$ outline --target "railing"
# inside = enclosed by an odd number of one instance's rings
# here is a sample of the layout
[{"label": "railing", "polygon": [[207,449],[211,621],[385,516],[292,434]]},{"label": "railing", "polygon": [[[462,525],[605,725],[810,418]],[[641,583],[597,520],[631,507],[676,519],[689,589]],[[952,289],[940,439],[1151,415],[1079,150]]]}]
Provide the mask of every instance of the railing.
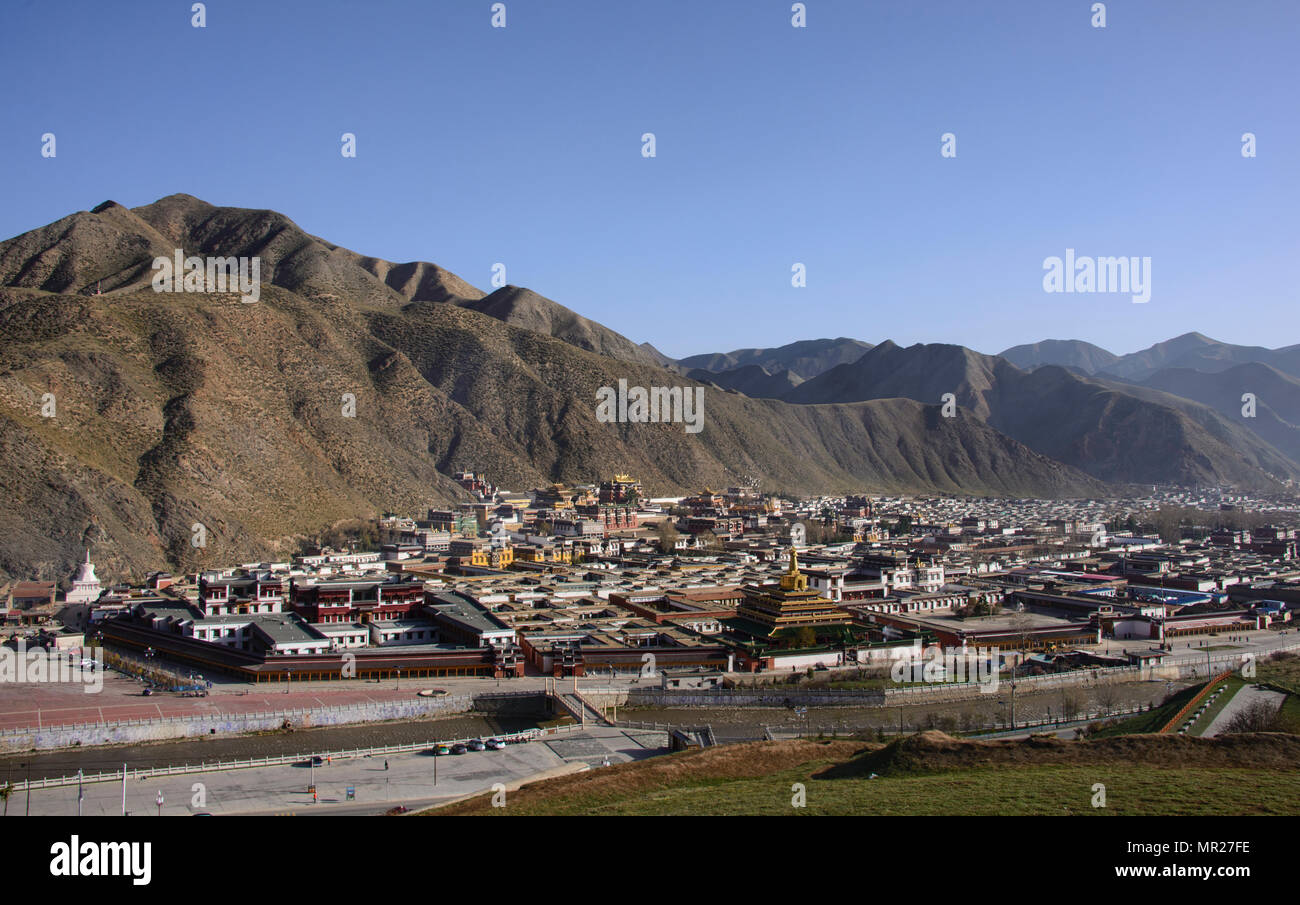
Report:
[{"label": "railing", "polygon": [[[999,721],[980,727],[956,728],[957,732],[974,737],[986,737],[1006,733],[1016,733],[1035,728],[1062,728],[1109,718],[1146,712],[1149,708],[1143,704],[1090,711],[1066,719],[1054,718],[1044,718],[1028,720],[1017,720],[1014,725]],[[855,728],[844,726],[809,725],[789,730],[773,730],[769,727],[764,727],[765,736],[770,739],[781,737],[800,738],[844,735],[850,737],[855,737],[864,732],[874,731],[891,735],[906,735],[936,727],[912,725],[904,729],[882,727],[873,731],[871,727]]]},{"label": "railing", "polygon": [[[156,776],[177,775],[276,766],[299,763],[309,758],[318,757],[327,760],[341,760],[406,753],[429,749],[439,745],[452,745],[469,741],[470,737],[460,739],[437,740],[406,744],[310,753],[300,753],[239,760],[209,762],[127,770],[127,777],[140,780]],[[75,785],[79,783],[120,782],[124,774],[119,771],[19,781],[13,783],[13,791]],[[519,732],[488,737],[497,738],[509,744],[527,743],[550,735],[573,731],[582,728],[575,725],[523,730]]]},{"label": "railing", "polygon": [[1204,687],[1159,730],[1160,734],[1168,733],[1184,719],[1219,683],[1224,681],[1233,674],[1233,670],[1226,670],[1208,681]]}]

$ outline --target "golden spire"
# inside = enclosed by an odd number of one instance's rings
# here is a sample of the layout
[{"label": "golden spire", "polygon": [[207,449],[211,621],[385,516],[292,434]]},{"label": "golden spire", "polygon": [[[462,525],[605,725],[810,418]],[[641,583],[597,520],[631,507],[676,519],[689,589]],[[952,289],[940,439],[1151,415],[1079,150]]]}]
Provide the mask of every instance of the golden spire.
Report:
[{"label": "golden spire", "polygon": [[801,574],[798,568],[797,553],[793,545],[790,549],[790,555],[788,568],[785,574],[780,578],[780,586],[782,590],[791,591],[802,591],[807,589],[807,578]]}]

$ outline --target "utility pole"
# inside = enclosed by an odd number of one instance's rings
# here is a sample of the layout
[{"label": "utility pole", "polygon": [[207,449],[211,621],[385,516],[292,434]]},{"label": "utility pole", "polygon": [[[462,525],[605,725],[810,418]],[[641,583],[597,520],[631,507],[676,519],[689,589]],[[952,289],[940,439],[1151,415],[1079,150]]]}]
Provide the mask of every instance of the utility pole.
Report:
[{"label": "utility pole", "polygon": [[127,816],[126,803],[126,778],[127,764],[123,762],[122,771],[122,816]]}]

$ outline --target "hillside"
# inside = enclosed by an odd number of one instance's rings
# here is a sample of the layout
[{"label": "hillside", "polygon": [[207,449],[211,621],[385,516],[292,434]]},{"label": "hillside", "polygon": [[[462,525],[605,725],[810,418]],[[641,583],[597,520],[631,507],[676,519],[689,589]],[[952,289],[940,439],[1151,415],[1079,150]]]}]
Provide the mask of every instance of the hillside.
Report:
[{"label": "hillside", "polygon": [[637,344],[615,332],[527,289],[508,285],[484,297],[457,301],[462,306],[495,318],[508,324],[552,336],[578,348],[626,361],[661,366],[669,360],[648,344]]},{"label": "hillside", "polygon": [[710,371],[700,368],[691,369],[685,375],[692,379],[704,383],[710,383],[724,390],[731,390],[751,397],[780,399],[801,383],[803,379],[786,368],[776,373],[770,373],[764,368],[758,365],[745,365],[733,369],[717,372]]},{"label": "hillside", "polygon": [[871,348],[870,344],[844,337],[833,339],[822,339],[798,341],[775,348],[752,348],[735,350],[728,353],[712,353],[690,356],[680,360],[681,366],[715,372],[723,372],[750,365],[761,367],[772,375],[787,369],[802,380],[816,376],[838,365],[853,362]]},{"label": "hillside", "polygon": [[[431,816],[640,815],[776,815],[780,814],[895,815],[1294,815],[1300,812],[1300,737],[1272,733],[1201,739],[1172,736],[1132,736],[1094,741],[1064,741],[1052,738],[994,741],[957,740],[938,732],[926,732],[884,745],[859,742],[798,740],[750,743],[677,753],[536,782],[508,794],[505,808],[492,808],[489,794],[421,813]],[[1094,783],[1106,785],[1106,807],[1093,807]],[[791,807],[796,782],[804,788],[804,808]]]},{"label": "hillside", "polygon": [[[1300,461],[1300,380],[1261,363],[1249,363],[1210,373],[1183,368],[1172,368],[1159,371],[1142,381],[1143,386],[1183,397],[1209,406],[1228,420],[1237,421],[1295,461]],[[1243,396],[1248,393],[1255,397],[1254,417],[1243,416]]]}]

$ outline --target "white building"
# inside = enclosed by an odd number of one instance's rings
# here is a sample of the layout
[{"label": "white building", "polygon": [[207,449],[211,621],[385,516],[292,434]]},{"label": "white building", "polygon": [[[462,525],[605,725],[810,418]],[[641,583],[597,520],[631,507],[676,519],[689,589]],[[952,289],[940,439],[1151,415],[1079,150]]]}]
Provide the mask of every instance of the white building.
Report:
[{"label": "white building", "polygon": [[102,590],[101,584],[95,575],[94,566],[90,561],[88,547],[85,559],[80,565],[71,590],[66,594],[65,601],[70,604],[87,604],[95,602],[101,596]]}]

